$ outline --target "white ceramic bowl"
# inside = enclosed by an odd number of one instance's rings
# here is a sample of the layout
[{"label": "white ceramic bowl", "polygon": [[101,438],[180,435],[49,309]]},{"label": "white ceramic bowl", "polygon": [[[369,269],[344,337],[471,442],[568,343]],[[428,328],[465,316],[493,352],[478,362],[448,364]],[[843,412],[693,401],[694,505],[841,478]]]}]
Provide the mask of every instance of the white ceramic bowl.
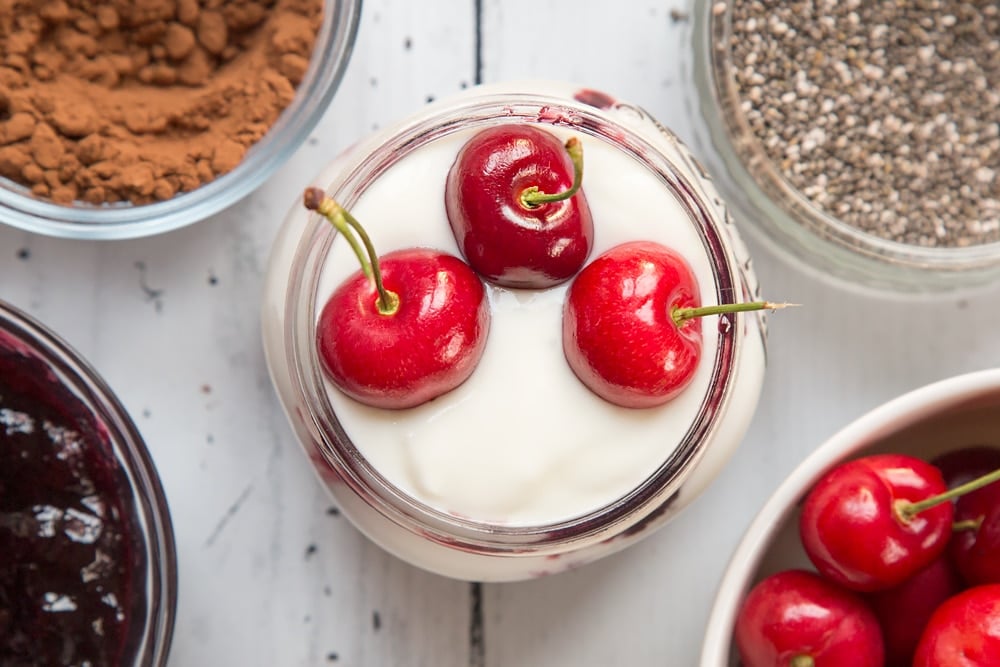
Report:
[{"label": "white ceramic bowl", "polygon": [[746,594],[760,579],[782,570],[795,567],[812,568],[799,542],[798,517],[801,500],[827,470],[846,460],[881,452],[906,453],[928,459],[948,451],[976,444],[1000,444],[1000,367],[957,376],[922,387],[883,404],[850,424],[826,441],[798,466],[775,491],[752,522],[733,555],[718,589],[709,619],[700,661],[701,667],[730,667],[738,664],[733,638],[735,620]]}]

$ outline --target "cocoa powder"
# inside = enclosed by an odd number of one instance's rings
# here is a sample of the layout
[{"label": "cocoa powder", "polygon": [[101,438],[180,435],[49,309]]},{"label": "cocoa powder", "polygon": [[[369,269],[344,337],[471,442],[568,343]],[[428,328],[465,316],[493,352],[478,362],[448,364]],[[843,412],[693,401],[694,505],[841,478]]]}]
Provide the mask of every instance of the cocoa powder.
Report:
[{"label": "cocoa powder", "polygon": [[123,201],[141,204],[167,199],[201,186],[238,165],[250,146],[262,138],[291,100],[305,72],[322,19],[322,0],[0,0],[0,175],[28,187],[34,194],[63,204],[81,200],[95,205]]}]

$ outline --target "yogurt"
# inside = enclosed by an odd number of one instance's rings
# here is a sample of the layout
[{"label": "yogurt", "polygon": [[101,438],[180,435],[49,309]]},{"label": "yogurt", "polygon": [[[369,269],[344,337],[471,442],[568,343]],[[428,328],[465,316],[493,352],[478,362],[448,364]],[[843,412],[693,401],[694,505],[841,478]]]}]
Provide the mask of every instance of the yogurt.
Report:
[{"label": "yogurt", "polygon": [[[742,438],[756,406],[764,370],[764,315],[744,313],[702,318],[703,354],[692,382],[674,400],[656,409],[630,410],[603,401],[578,382],[562,351],[562,310],[568,283],[539,291],[486,286],[493,318],[483,357],[468,381],[425,405],[405,410],[378,410],[353,401],[326,381],[316,353],[316,328],[320,310],[337,285],[359,267],[356,258],[331,225],[295,202],[275,241],[268,270],[262,316],[264,347],[273,383],[298,440],[345,515],[372,540],[410,563],[447,576],[482,581],[519,580],[574,568],[634,543],[686,507],[714,478]],[[562,84],[520,83],[476,88],[427,106],[418,114],[359,143],[331,163],[314,182],[352,212],[367,229],[379,254],[418,245],[461,256],[444,211],[445,179],[459,149],[477,130],[501,122],[536,123],[564,139],[573,133],[584,143],[584,188],[595,222],[593,257],[620,243],[638,239],[657,241],[680,252],[692,266],[705,305],[758,299],[751,261],[709,179],[679,140],[634,106]]]},{"label": "yogurt", "polygon": [[[578,381],[563,357],[560,316],[569,282],[544,290],[512,290],[487,284],[493,318],[484,356],[472,376],[457,389],[412,410],[386,410],[363,406],[327,384],[328,396],[344,428],[365,458],[393,485],[440,511],[489,523],[544,526],[580,516],[624,496],[658,469],[681,441],[705,399],[718,337],[705,335],[703,356],[694,380],[678,398],[655,410],[633,410],[615,406],[595,396]],[[694,270],[708,303],[712,303],[713,272],[704,245],[676,197],[652,174],[614,146],[600,139],[577,134],[584,146],[584,189],[595,221],[594,256],[619,243],[637,239],[655,240],[682,253]],[[379,252],[426,245],[461,257],[444,210],[445,179],[459,149],[475,132],[465,130],[414,151],[380,175],[351,209],[365,227]],[[357,259],[341,236],[334,243],[324,265],[317,296],[322,304],[342,280],[358,269]],[[718,318],[706,317],[702,331],[714,332]],[[551,129],[564,142],[569,132]]]}]

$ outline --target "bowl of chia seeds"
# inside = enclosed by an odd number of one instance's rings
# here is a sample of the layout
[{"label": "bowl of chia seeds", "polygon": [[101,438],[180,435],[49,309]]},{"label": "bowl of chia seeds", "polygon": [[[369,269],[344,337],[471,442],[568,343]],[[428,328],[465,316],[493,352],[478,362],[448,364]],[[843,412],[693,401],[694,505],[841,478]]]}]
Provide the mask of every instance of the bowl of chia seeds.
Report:
[{"label": "bowl of chia seeds", "polygon": [[695,26],[695,76],[708,162],[728,203],[761,237],[784,250],[800,264],[849,284],[899,294],[935,293],[986,284],[1000,278],[1000,5],[993,1],[917,0],[906,2],[847,0],[729,0],[700,3]]}]

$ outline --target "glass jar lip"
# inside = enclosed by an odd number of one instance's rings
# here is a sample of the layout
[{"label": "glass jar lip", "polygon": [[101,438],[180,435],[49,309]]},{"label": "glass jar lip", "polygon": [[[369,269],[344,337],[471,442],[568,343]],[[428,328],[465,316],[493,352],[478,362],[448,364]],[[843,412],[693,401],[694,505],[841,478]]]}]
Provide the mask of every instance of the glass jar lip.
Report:
[{"label": "glass jar lip", "polygon": [[[422,535],[454,547],[498,551],[536,550],[543,545],[563,544],[587,537],[624,521],[639,508],[654,510],[673,497],[694,469],[732,393],[734,371],[742,347],[740,337],[721,332],[709,386],[696,418],[677,448],[660,467],[631,492],[613,502],[574,518],[535,525],[512,525],[471,520],[446,513],[416,499],[389,482],[364,459],[340,425],[326,395],[312,334],[317,309],[316,293],[322,262],[336,234],[315,215],[292,209],[304,232],[295,248],[287,291],[285,329],[291,344],[286,351],[296,391],[301,393],[302,404],[317,406],[308,417],[321,454],[350,488],[391,521],[419,531]],[[643,166],[657,174],[680,201],[701,236],[714,267],[713,295],[720,303],[741,297],[740,274],[719,215],[702,199],[701,190],[677,168],[678,158],[666,156],[663,146],[680,141],[638,108],[621,102],[614,108],[622,117],[571,99],[573,91],[582,89],[555,82],[528,81],[480,86],[424,107],[423,111],[358,143],[343,157],[332,183],[320,184],[346,207],[351,207],[369,181],[407,152],[437,138],[473,127],[501,122],[535,122],[570,128],[625,147]],[[645,136],[629,120],[647,123]],[[656,138],[650,140],[648,130],[656,128]],[[729,321],[740,323],[742,314]]]},{"label": "glass jar lip", "polygon": [[787,179],[756,137],[739,107],[741,100],[732,74],[731,41],[733,2],[707,3],[704,9],[707,35],[709,91],[714,98],[718,118],[704,114],[711,125],[713,140],[725,139],[726,145],[720,147],[730,170],[738,169],[739,187],[756,190],[759,196],[773,204],[770,213],[787,218],[784,225],[799,227],[828,242],[854,254],[892,266],[953,272],[1000,267],[1000,241],[958,246],[922,246],[888,239],[863,231],[815,205]]},{"label": "glass jar lip", "polygon": [[265,135],[249,148],[243,160],[233,170],[190,192],[179,194],[168,200],[143,205],[117,204],[97,206],[82,203],[63,205],[32,196],[28,189],[0,176],[0,223],[33,232],[63,238],[110,240],[144,237],[167,232],[196,223],[233,205],[261,186],[303,143],[326,111],[342,80],[355,44],[362,4],[362,0],[326,0],[324,21],[318,35],[314,54],[292,101]]},{"label": "glass jar lip", "polygon": [[159,666],[166,665],[174,627],[177,598],[177,560],[175,539],[167,501],[156,468],[140,433],[118,398],[93,367],[62,339],[39,321],[12,305],[0,300],[0,331],[7,334],[31,356],[44,362],[60,383],[71,389],[78,399],[94,413],[106,431],[112,451],[127,479],[138,521],[137,525],[145,552],[146,572],[143,578],[146,588],[145,618],[141,636],[134,640],[137,647],[136,664]]}]

